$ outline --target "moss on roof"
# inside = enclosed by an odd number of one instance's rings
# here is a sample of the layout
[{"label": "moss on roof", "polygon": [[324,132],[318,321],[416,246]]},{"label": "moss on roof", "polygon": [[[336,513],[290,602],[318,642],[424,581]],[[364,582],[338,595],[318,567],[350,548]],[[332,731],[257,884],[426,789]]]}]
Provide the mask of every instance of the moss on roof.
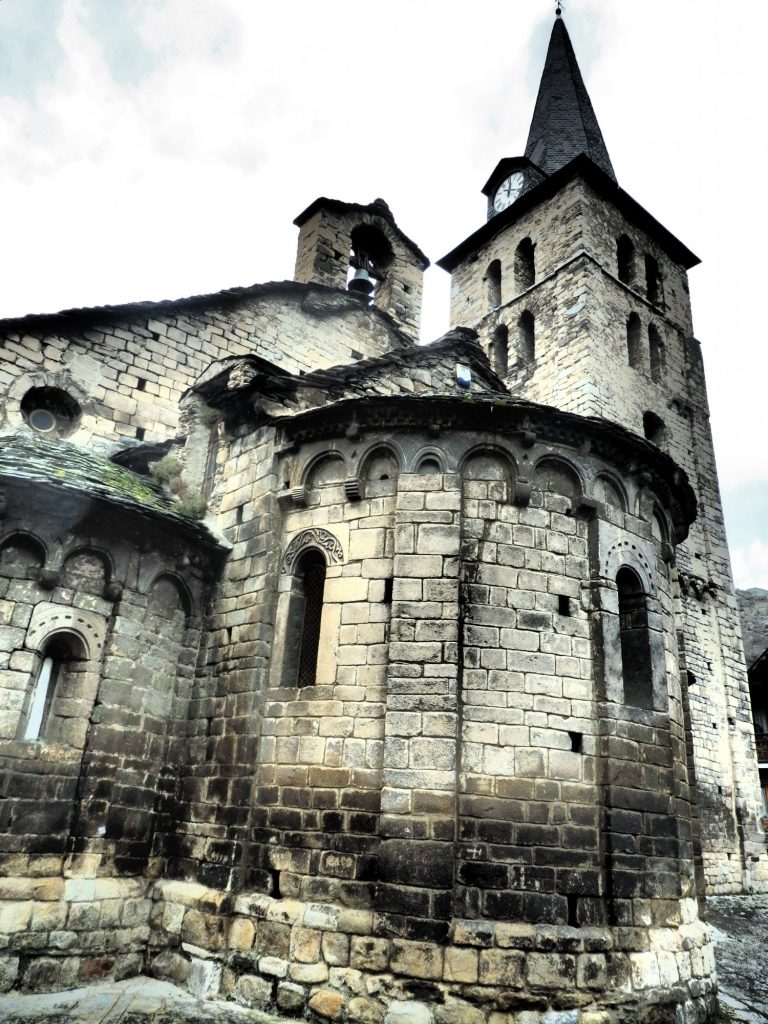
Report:
[{"label": "moss on roof", "polygon": [[180,527],[211,540],[210,532],[194,518],[179,511],[177,505],[166,497],[154,482],[112,462],[107,458],[94,454],[65,441],[30,432],[0,436],[0,477],[31,482],[85,495],[137,513],[149,514],[153,518],[174,522]]}]

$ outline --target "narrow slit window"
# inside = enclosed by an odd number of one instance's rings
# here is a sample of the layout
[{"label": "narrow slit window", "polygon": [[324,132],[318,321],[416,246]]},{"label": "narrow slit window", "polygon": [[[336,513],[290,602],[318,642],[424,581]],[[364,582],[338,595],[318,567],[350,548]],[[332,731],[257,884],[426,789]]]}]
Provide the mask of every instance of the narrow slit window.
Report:
[{"label": "narrow slit window", "polygon": [[518,330],[518,365],[521,367],[531,367],[535,361],[535,322],[533,314],[527,310],[520,315]]},{"label": "narrow slit window", "polygon": [[664,445],[666,437],[666,431],[664,421],[651,411],[646,411],[643,416],[643,429],[645,437],[659,448]]},{"label": "narrow slit window", "polygon": [[299,574],[303,580],[303,618],[301,634],[297,684],[301,687],[314,686],[316,682],[326,570],[326,564],[322,555],[316,551],[309,551],[302,557],[299,567]]},{"label": "narrow slit window", "polygon": [[489,308],[493,309],[501,305],[502,274],[500,261],[496,258],[488,267],[486,273],[487,295]]},{"label": "narrow slit window", "polygon": [[55,681],[57,666],[52,656],[45,656],[42,662],[35,683],[23,738],[27,740],[36,740],[40,738],[47,713],[50,706],[52,692]]},{"label": "narrow slit window", "polygon": [[654,381],[658,383],[662,381],[664,370],[664,359],[663,344],[659,332],[652,323],[648,328],[649,349],[651,377]]},{"label": "narrow slit window", "polygon": [[516,290],[520,292],[532,287],[535,282],[535,247],[530,238],[525,238],[518,244],[515,254],[514,269]]},{"label": "narrow slit window", "polygon": [[[86,667],[86,652],[79,638],[71,634],[55,634],[42,649],[38,668],[33,680],[26,710],[18,736],[26,741],[46,740],[50,742],[70,744],[74,742],[72,731],[68,723],[69,715],[66,709],[66,697],[77,685],[78,674]],[[59,696],[63,689],[63,701]]]},{"label": "narrow slit window", "polygon": [[645,260],[646,290],[646,296],[649,302],[654,305],[661,305],[661,278],[659,265],[656,259],[650,255],[646,255]]},{"label": "narrow slit window", "polygon": [[635,313],[631,313],[627,321],[626,329],[627,339],[627,351],[629,366],[638,369],[642,368],[641,325],[639,316]]},{"label": "narrow slit window", "polygon": [[625,704],[646,709],[653,709],[653,690],[651,652],[648,621],[647,599],[638,576],[630,568],[624,567],[619,570],[616,578],[618,597],[620,641]]},{"label": "narrow slit window", "polygon": [[493,369],[498,376],[503,377],[508,373],[508,361],[509,357],[508,346],[508,329],[504,324],[500,324],[495,328],[491,345],[490,359]]},{"label": "narrow slit window", "polygon": [[621,235],[617,241],[617,253],[618,275],[620,281],[630,286],[634,283],[635,269],[634,271],[635,257],[634,245],[627,235]]}]

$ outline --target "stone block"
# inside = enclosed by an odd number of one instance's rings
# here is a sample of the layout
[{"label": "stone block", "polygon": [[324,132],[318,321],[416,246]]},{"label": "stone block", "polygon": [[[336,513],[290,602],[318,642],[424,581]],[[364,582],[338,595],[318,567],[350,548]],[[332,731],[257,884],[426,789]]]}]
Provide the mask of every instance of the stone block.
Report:
[{"label": "stone block", "polygon": [[604,989],[607,983],[607,965],[605,956],[598,954],[583,954],[578,956],[576,965],[577,969],[576,973],[577,987],[591,989]]},{"label": "stone block", "polygon": [[33,905],[30,900],[23,901],[6,901],[0,902],[0,935],[6,935],[23,931],[27,928],[30,920]]},{"label": "stone block", "polygon": [[340,993],[330,989],[320,989],[311,996],[309,1002],[309,1008],[321,1018],[331,1020],[341,1020],[344,1013],[344,998]]},{"label": "stone block", "polygon": [[273,977],[280,978],[286,978],[288,971],[288,961],[282,958],[273,956],[264,956],[259,959],[258,966],[260,973]]},{"label": "stone block", "polygon": [[452,946],[445,948],[443,978],[447,981],[475,984],[478,979],[478,952],[474,949]]},{"label": "stone block", "polygon": [[490,949],[481,951],[479,961],[480,965],[479,978],[481,984],[494,985],[500,985],[509,988],[520,988],[523,983],[523,979],[525,963],[525,955],[519,951],[513,950]]},{"label": "stone block", "polygon": [[190,967],[187,982],[188,991],[199,998],[210,998],[218,994],[223,966],[215,961],[193,958],[190,963]]},{"label": "stone block", "polygon": [[290,960],[300,963],[317,963],[321,958],[321,932],[316,930],[296,927],[291,934]]},{"label": "stone block", "polygon": [[352,967],[362,971],[377,972],[386,971],[388,967],[390,947],[389,941],[385,939],[366,937],[353,937],[351,942],[350,963]]},{"label": "stone block", "polygon": [[391,1003],[387,1010],[384,1020],[384,1024],[433,1024],[433,1016],[430,1008],[425,1003],[410,1001],[400,1001]]},{"label": "stone block", "polygon": [[629,955],[632,986],[636,991],[656,987],[660,984],[659,965],[656,953],[642,952],[640,953],[632,953]]},{"label": "stone block", "polygon": [[435,1024],[485,1024],[486,1016],[481,1009],[464,1004],[450,1004],[446,1005],[436,1005],[433,1010]]},{"label": "stone block", "polygon": [[227,939],[227,944],[229,948],[244,950],[252,948],[255,935],[255,927],[253,922],[247,918],[236,917],[230,923]]},{"label": "stone block", "polygon": [[375,999],[358,996],[351,999],[348,1005],[348,1019],[356,1024],[381,1024],[384,1018],[384,1008]]},{"label": "stone block", "polygon": [[306,1000],[306,993],[303,986],[289,982],[282,982],[278,984],[276,994],[276,1004],[279,1010],[289,1013],[299,1013],[303,1011]]},{"label": "stone block", "polygon": [[339,916],[339,908],[329,905],[315,903],[307,904],[304,914],[302,923],[306,928],[332,931],[337,928]]},{"label": "stone block", "polygon": [[322,936],[322,951],[323,959],[330,965],[343,967],[349,965],[349,955],[350,941],[348,936],[344,934],[327,932]]},{"label": "stone block", "polygon": [[19,974],[19,958],[12,956],[2,956],[0,959],[0,992],[9,992],[13,987]]},{"label": "stone block", "polygon": [[238,999],[249,1007],[264,1008],[268,1007],[272,1001],[272,981],[253,975],[243,975],[238,980],[236,990]]},{"label": "stone block", "polygon": [[326,981],[329,975],[329,969],[327,965],[321,961],[317,963],[292,963],[289,968],[289,974],[292,981],[308,984],[320,983]]},{"label": "stone block", "polygon": [[443,950],[436,945],[399,939],[394,939],[392,943],[392,952],[390,962],[390,968],[395,973],[422,979],[438,979],[442,977],[443,967]]},{"label": "stone block", "polygon": [[570,955],[553,953],[529,953],[526,964],[526,973],[528,984],[535,988],[565,989],[573,986],[576,978],[576,965],[574,956]]}]

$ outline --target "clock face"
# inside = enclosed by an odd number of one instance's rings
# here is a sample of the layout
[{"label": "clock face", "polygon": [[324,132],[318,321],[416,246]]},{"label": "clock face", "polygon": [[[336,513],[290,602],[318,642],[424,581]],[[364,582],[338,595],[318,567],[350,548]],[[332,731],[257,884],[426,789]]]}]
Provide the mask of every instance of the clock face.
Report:
[{"label": "clock face", "polygon": [[518,197],[522,191],[524,183],[524,175],[520,170],[509,175],[501,184],[497,190],[494,197],[494,208],[496,212],[501,212],[513,203]]}]

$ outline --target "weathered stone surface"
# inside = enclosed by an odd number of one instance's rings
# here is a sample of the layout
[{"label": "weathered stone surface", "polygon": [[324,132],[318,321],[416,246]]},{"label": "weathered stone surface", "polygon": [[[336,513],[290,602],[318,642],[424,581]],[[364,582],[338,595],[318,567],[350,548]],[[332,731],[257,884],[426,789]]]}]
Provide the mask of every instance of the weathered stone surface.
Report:
[{"label": "weathered stone surface", "polygon": [[309,1008],[320,1017],[331,1020],[338,1020],[342,1019],[344,1011],[344,997],[338,992],[328,989],[320,989],[313,994],[309,1000]]}]

